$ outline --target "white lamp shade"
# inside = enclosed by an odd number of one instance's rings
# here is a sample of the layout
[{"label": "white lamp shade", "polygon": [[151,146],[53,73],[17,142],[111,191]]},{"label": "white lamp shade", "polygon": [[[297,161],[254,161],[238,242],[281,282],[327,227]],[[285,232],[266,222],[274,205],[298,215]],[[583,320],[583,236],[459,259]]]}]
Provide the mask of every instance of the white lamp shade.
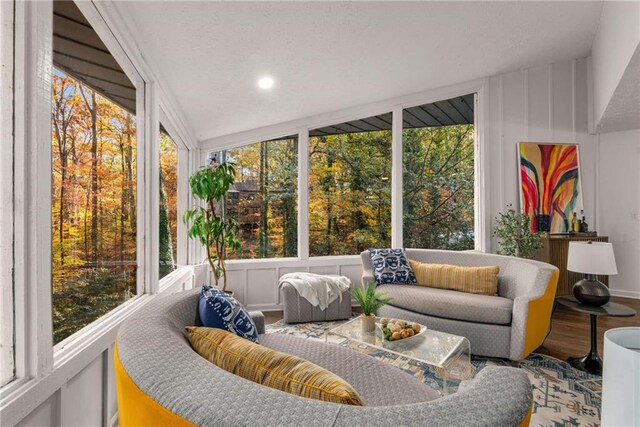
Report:
[{"label": "white lamp shade", "polygon": [[604,242],[575,242],[571,241],[569,245],[567,268],[570,271],[588,274],[601,275],[613,275],[618,273],[615,260],[612,244]]}]

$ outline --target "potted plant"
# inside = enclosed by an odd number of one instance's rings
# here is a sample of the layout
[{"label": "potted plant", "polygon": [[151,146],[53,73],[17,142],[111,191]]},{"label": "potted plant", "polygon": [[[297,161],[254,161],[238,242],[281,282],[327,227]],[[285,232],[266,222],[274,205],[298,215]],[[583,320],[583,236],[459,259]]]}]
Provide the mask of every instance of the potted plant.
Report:
[{"label": "potted plant", "polygon": [[188,181],[193,195],[203,202],[204,207],[199,206],[184,213],[183,220],[188,227],[188,236],[197,240],[206,248],[208,261],[213,274],[215,287],[220,288],[219,284],[222,280],[222,290],[227,293],[227,279],[225,261],[227,250],[235,251],[239,250],[241,246],[238,240],[239,227],[237,222],[231,218],[225,218],[224,213],[221,208],[223,202],[230,188],[235,181],[235,167],[233,163],[226,162],[219,165],[215,164],[203,167],[192,175]]},{"label": "potted plant", "polygon": [[531,222],[529,216],[514,210],[510,206],[506,213],[500,212],[496,220],[496,224],[493,235],[498,238],[499,247],[498,254],[531,259],[541,249],[542,244],[540,235],[531,231]]},{"label": "potted plant", "polygon": [[356,288],[351,291],[351,294],[361,307],[362,311],[361,319],[363,332],[371,332],[375,330],[375,314],[378,309],[390,302],[393,298],[387,298],[385,293],[376,293],[376,284],[370,283],[364,288]]}]

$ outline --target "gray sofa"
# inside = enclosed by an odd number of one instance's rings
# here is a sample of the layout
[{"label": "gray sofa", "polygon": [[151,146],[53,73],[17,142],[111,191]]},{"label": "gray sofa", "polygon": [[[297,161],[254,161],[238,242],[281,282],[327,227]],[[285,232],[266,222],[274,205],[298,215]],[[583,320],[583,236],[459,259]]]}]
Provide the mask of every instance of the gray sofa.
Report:
[{"label": "gray sofa", "polygon": [[[440,331],[467,337],[471,345],[471,352],[477,355],[506,358],[516,361],[522,360],[543,343],[549,328],[559,269],[549,264],[530,260],[471,251],[454,251],[419,249],[406,249],[407,257],[415,261],[466,266],[499,266],[498,285],[498,296],[479,295],[449,290],[410,285],[379,285],[378,290],[388,293],[393,300],[377,312],[379,316],[398,318],[418,322]],[[375,282],[371,260],[368,250],[361,253],[363,269],[362,284]]]},{"label": "gray sofa", "polygon": [[119,331],[115,356],[120,426],[144,424],[146,420],[154,420],[154,424],[224,426],[263,425],[268,426],[326,426],[349,425],[393,426],[407,425],[442,426],[514,426],[528,419],[532,397],[530,383],[525,373],[515,368],[488,367],[479,372],[475,378],[463,385],[457,393],[443,397],[413,377],[394,367],[384,364],[365,354],[338,346],[281,334],[264,334],[264,319],[260,313],[252,313],[260,333],[261,345],[300,356],[328,369],[347,380],[361,395],[368,406],[360,407],[324,402],[300,397],[259,385],[222,370],[198,355],[190,346],[185,334],[185,326],[198,324],[197,311],[198,289],[156,298],[125,322]]}]

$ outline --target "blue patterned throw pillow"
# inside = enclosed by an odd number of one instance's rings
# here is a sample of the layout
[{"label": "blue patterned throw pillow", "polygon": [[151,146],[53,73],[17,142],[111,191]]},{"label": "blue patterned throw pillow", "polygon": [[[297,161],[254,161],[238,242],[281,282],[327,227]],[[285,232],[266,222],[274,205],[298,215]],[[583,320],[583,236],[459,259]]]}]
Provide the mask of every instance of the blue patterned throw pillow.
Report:
[{"label": "blue patterned throw pillow", "polygon": [[199,300],[199,314],[203,326],[226,330],[239,336],[258,343],[258,333],[255,325],[252,319],[244,308],[236,299],[213,287],[203,286]]},{"label": "blue patterned throw pillow", "polygon": [[368,249],[373,264],[374,276],[378,285],[385,284],[417,284],[416,280],[412,270],[407,260],[404,249]]}]

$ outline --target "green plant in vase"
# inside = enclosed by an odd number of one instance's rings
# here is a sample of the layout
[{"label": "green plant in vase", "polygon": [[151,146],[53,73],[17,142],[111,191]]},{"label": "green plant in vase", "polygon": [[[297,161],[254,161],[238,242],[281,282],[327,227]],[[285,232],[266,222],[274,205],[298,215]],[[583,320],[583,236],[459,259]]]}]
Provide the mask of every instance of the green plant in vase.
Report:
[{"label": "green plant in vase", "polygon": [[541,236],[531,230],[531,222],[529,216],[516,211],[509,204],[509,209],[505,212],[500,212],[496,220],[496,224],[493,235],[498,238],[499,247],[498,254],[532,259],[542,246]]},{"label": "green plant in vase", "polygon": [[203,202],[203,206],[197,207],[184,213],[183,220],[188,226],[188,236],[198,240],[206,249],[208,262],[212,271],[215,285],[217,288],[222,280],[222,290],[227,293],[227,278],[225,262],[227,250],[238,251],[241,247],[238,237],[239,231],[238,223],[234,219],[225,217],[221,206],[235,180],[235,164],[227,162],[222,164],[203,167],[192,175],[188,181],[193,195]]},{"label": "green plant in vase", "polygon": [[376,285],[372,283],[363,288],[356,288],[351,291],[352,296],[360,306],[362,310],[362,319],[363,330],[366,332],[371,332],[375,330],[375,314],[378,309],[390,302],[393,299],[385,296],[388,294],[381,292],[376,292]]}]

